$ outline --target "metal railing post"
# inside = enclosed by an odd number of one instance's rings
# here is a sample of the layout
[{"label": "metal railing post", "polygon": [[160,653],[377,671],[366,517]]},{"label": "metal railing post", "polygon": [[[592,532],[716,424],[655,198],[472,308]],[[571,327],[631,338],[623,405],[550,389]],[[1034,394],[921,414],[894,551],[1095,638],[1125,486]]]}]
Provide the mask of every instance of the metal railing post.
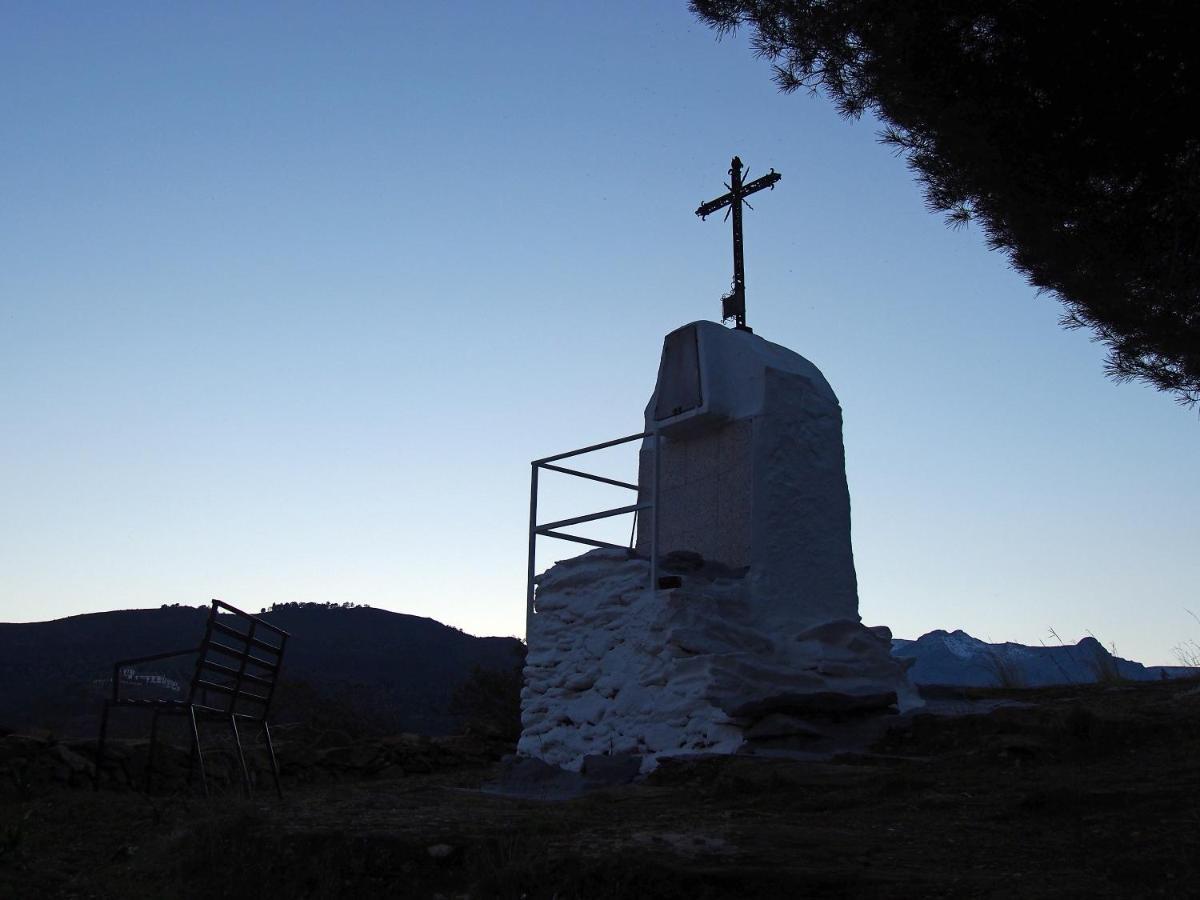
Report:
[{"label": "metal railing post", "polygon": [[535,561],[537,526],[538,463],[534,461],[531,465],[531,480],[527,578],[527,602],[525,639],[528,647],[530,640],[533,613],[534,609],[535,575]]},{"label": "metal railing post", "polygon": [[[637,527],[636,514],[643,509],[650,509],[652,514],[650,575],[652,590],[657,586],[657,541],[658,521],[657,512],[659,471],[658,434],[653,432],[643,432],[531,461],[531,477],[527,579],[526,644],[529,642],[534,612],[535,587],[536,539],[540,535],[607,549],[626,549],[611,543],[559,532],[554,529],[630,513],[635,514],[634,535]],[[539,469],[544,468],[556,472],[636,491],[641,501],[640,485],[552,464],[557,461],[646,438],[653,438],[654,461],[651,492],[652,503],[639,503],[538,525],[537,520],[537,504]]]}]

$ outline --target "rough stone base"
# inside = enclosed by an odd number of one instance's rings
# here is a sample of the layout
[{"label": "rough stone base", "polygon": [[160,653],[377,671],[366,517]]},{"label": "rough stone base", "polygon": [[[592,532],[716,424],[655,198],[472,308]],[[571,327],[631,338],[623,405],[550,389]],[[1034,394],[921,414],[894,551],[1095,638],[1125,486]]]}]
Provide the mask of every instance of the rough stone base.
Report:
[{"label": "rough stone base", "polygon": [[752,615],[751,581],[722,566],[700,566],[694,558],[675,568],[683,584],[672,590],[648,591],[648,562],[623,551],[597,550],[560,563],[541,576],[530,634],[522,702],[523,730],[517,752],[577,772],[590,755],[638,755],[644,772],[651,770],[660,756],[701,753],[731,753],[754,746],[828,751],[864,729],[864,724],[922,704],[905,673],[908,665],[891,657],[888,629],[870,629],[856,621],[840,620],[790,631],[766,627]]}]

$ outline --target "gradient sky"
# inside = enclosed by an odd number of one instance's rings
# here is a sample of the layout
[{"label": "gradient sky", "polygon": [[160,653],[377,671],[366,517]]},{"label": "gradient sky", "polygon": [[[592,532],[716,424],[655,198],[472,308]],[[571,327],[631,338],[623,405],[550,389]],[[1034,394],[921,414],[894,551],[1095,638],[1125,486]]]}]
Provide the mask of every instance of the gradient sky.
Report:
[{"label": "gradient sky", "polygon": [[[523,633],[529,459],[638,431],[665,333],[689,320],[716,317],[731,274],[728,226],[691,212],[718,192],[734,152],[758,175],[774,166],[784,179],[746,215],[749,324],[818,364],[842,401],[862,618],[910,638],[940,626],[995,641],[1075,640],[1089,631],[1124,655],[1150,663],[1173,662],[1171,647],[1200,633],[1185,609],[1200,611],[1198,416],[1145,386],[1107,382],[1100,347],[1056,325],[1061,307],[1031,290],[973,229],[953,231],[928,212],[904,163],[876,141],[877,122],[844,122],[824,98],[779,94],[743,36],[720,41],[675,3],[4,4],[0,49],[0,621],[33,621],[92,611],[222,599],[253,610],[280,601],[351,601],[435,618],[476,634]],[[626,498],[548,481],[545,516],[586,512]],[[634,474],[632,445],[593,467],[621,477]],[[583,548],[544,540],[540,566]],[[628,535],[627,522],[592,531]]]}]

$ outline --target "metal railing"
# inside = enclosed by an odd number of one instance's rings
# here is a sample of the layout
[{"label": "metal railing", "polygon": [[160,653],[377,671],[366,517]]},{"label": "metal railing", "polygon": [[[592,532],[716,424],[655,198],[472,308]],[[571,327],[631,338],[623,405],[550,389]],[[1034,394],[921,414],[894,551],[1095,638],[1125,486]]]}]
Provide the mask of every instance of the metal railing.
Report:
[{"label": "metal railing", "polygon": [[[526,640],[528,641],[534,608],[536,539],[540,535],[606,549],[629,549],[612,543],[565,533],[557,529],[626,514],[637,514],[649,509],[651,518],[649,555],[650,559],[649,587],[652,591],[657,584],[658,503],[659,497],[659,463],[658,440],[655,432],[643,432],[532,461],[527,582]],[[593,513],[541,524],[537,524],[537,512],[539,473],[541,469],[578,477],[635,491],[639,490],[639,485],[552,464],[557,461],[649,437],[656,438],[651,444],[653,460],[651,468],[650,500]]]}]

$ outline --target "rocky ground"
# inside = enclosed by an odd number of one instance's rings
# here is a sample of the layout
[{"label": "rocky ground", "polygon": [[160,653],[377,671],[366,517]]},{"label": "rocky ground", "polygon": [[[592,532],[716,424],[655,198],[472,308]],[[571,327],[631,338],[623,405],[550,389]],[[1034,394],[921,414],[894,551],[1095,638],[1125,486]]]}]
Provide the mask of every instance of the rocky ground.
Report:
[{"label": "rocky ground", "polygon": [[741,756],[669,761],[643,782],[595,790],[571,800],[536,800],[493,793],[488,786],[504,780],[503,747],[477,738],[431,739],[407,736],[356,742],[338,733],[279,732],[285,799],[274,798],[260,753],[253,754],[258,790],[250,801],[240,796],[227,749],[213,754],[214,796],[207,800],[187,790],[185,753],[169,751],[160,787],[149,797],[139,789],[146,744],[123,741],[102,774],[102,790],[91,791],[92,745],[56,742],[48,735],[0,737],[0,897],[124,898],[216,897],[464,897],[1131,896],[1196,896],[1200,887],[1200,687],[1193,681],[1031,691],[966,691],[937,698],[932,708],[959,713],[1000,705],[984,715],[919,715],[887,734],[870,752],[819,762]]}]

